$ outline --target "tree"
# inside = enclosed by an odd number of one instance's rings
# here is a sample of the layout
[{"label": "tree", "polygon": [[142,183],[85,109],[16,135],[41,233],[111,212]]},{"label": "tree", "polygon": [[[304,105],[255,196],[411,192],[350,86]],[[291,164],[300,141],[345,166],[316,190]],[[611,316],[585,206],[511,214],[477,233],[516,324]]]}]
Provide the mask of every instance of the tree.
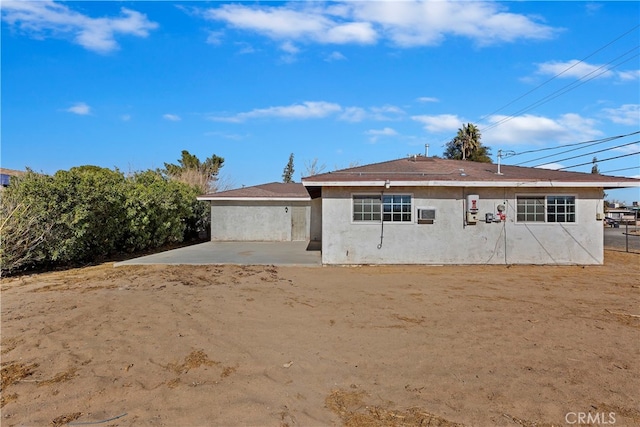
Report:
[{"label": "tree", "polygon": [[283,176],[282,174],[283,182],[286,183],[291,183],[296,182],[293,180],[294,168],[294,155],[292,152],[289,157],[289,160],[283,171]]},{"label": "tree", "polygon": [[451,141],[447,143],[445,151],[443,155],[445,159],[466,160],[488,163],[492,163],[490,156],[490,149],[482,145],[481,140],[481,135],[479,130],[475,125],[468,123],[458,130],[457,134]]},{"label": "tree", "polygon": [[177,164],[165,163],[165,168],[163,172],[172,179],[195,186],[203,193],[215,192],[217,189],[216,183],[218,174],[220,169],[224,163],[224,158],[218,156],[214,154],[210,157],[201,162],[197,156],[190,154],[187,150],[183,150]]},{"label": "tree", "polygon": [[597,157],[593,157],[592,164],[593,162],[593,165],[591,169],[591,173],[594,174],[600,174],[600,172],[597,163]]},{"label": "tree", "polygon": [[314,158],[313,160],[309,162],[305,162],[305,176],[313,176],[321,173],[326,169],[326,165],[324,164],[318,165],[318,158]]}]

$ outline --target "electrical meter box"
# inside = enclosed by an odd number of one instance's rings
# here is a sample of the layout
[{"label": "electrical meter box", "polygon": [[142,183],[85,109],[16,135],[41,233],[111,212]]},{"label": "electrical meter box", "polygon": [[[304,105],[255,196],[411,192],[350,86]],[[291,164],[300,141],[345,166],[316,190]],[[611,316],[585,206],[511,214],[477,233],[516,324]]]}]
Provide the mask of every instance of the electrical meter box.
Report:
[{"label": "electrical meter box", "polygon": [[473,213],[477,213],[479,209],[479,196],[477,195],[468,195],[467,198],[467,211]]},{"label": "electrical meter box", "polygon": [[467,224],[473,224],[477,223],[478,219],[479,205],[479,195],[467,195],[466,214],[466,220]]}]

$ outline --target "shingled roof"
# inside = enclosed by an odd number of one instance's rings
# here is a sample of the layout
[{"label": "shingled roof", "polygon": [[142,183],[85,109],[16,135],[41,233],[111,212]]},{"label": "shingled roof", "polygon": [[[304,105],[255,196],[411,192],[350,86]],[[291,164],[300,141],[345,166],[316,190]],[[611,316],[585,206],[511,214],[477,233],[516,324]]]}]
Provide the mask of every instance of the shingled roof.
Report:
[{"label": "shingled roof", "polygon": [[283,183],[273,182],[265,184],[214,193],[206,194],[198,197],[197,200],[291,200],[310,200],[309,194],[302,183]]},{"label": "shingled roof", "polygon": [[470,161],[454,160],[420,156],[410,157],[330,172],[303,178],[302,182],[307,187],[336,186],[383,186],[387,181],[394,186],[479,186],[509,187],[513,186],[528,187],[590,187],[615,188],[640,187],[640,179],[610,176],[578,172],[560,171],[537,168],[501,165],[499,175],[497,164],[483,163]]}]

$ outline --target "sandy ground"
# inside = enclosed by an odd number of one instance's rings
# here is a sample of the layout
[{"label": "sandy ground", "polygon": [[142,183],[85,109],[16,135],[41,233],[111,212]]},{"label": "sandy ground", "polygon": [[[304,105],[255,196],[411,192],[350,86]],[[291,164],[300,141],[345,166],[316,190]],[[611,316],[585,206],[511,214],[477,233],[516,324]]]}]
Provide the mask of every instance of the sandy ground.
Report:
[{"label": "sandy ground", "polygon": [[106,426],[190,426],[229,425],[292,426],[338,425],[525,426],[578,425],[578,414],[588,412],[602,425],[640,426],[640,255],[608,250],[604,267],[543,267],[539,266],[292,268],[242,266],[142,266],[113,268],[113,264],[1,280],[2,426],[86,425],[99,422]]}]

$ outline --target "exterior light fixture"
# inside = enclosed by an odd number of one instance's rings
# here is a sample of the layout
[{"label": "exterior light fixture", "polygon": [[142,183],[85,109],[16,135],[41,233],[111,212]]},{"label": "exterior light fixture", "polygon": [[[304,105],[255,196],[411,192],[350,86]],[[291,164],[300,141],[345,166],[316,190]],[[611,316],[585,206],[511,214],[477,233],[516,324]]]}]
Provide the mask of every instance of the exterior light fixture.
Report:
[{"label": "exterior light fixture", "polygon": [[390,187],[390,182],[391,181],[387,180],[385,182],[385,188],[389,189]]}]

